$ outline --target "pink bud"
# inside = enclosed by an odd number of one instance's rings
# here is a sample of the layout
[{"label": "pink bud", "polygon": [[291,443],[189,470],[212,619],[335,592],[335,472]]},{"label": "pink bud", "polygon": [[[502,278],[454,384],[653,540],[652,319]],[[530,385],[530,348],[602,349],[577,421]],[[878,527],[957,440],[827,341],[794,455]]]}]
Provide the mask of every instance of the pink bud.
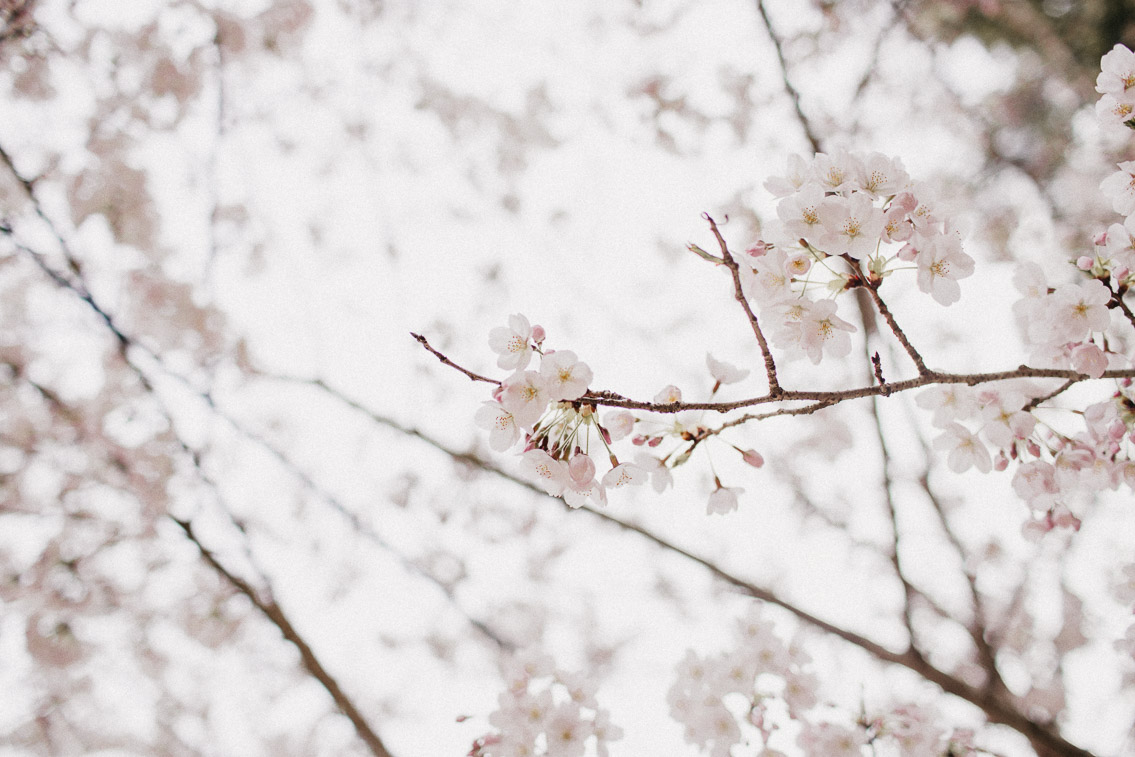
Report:
[{"label": "pink bud", "polygon": [[742,457],[745,462],[756,468],[761,468],[764,464],[764,458],[759,453],[753,450],[742,451]]},{"label": "pink bud", "polygon": [[649,447],[655,447],[659,446],[662,442],[664,438],[660,437],[654,437],[649,439],[647,443]]},{"label": "pink bud", "polygon": [[1126,424],[1122,420],[1116,419],[1110,425],[1108,429],[1108,436],[1113,440],[1119,441],[1118,440],[1122,439],[1127,430]]},{"label": "pink bud", "polygon": [[1095,246],[1103,246],[1107,244],[1107,231],[1105,230],[1098,233],[1095,237],[1093,241]]},{"label": "pink bud", "polygon": [[588,484],[594,477],[596,468],[594,463],[588,455],[584,454],[576,454],[569,462],[569,473],[572,480],[578,484]]},{"label": "pink bud", "polygon": [[500,402],[503,394],[504,389],[503,385],[497,385],[492,392],[492,396],[495,401]]},{"label": "pink bud", "polygon": [[537,344],[542,344],[546,336],[545,330],[539,325],[535,325],[532,327],[531,336],[532,340]]},{"label": "pink bud", "polygon": [[1090,271],[1094,264],[1093,258],[1086,256],[1082,256],[1077,259],[1076,264],[1079,269],[1085,271]]},{"label": "pink bud", "polygon": [[1009,460],[1002,451],[994,460],[994,469],[1000,472],[1006,470],[1009,464]]},{"label": "pink bud", "polygon": [[768,250],[768,244],[762,240],[757,240],[757,241],[748,246],[745,250],[746,254],[752,257],[760,257],[765,255]]},{"label": "pink bud", "polygon": [[1035,441],[1029,440],[1026,445],[1028,453],[1034,457],[1039,457],[1041,453],[1040,447]]},{"label": "pink bud", "polygon": [[647,442],[649,438],[644,435],[637,435],[632,438],[632,444],[637,446],[641,446]]},{"label": "pink bud", "polygon": [[1126,266],[1121,266],[1113,270],[1113,275],[1117,282],[1121,282],[1128,277],[1130,273],[1130,269]]}]

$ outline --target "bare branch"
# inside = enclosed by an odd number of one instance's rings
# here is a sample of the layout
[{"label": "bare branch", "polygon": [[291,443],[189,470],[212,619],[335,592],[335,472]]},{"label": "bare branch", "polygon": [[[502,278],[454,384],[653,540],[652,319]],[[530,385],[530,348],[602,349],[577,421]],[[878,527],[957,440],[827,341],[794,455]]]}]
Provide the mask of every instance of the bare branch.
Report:
[{"label": "bare branch", "polygon": [[777,396],[782,391],[777,378],[777,370],[770,348],[758,322],[757,317],[752,310],[744,293],[740,278],[739,265],[730,253],[726,242],[721,234],[715,221],[707,213],[703,213],[703,218],[709,223],[711,230],[718,242],[721,250],[724,263],[730,270],[734,286],[734,297],[741,305],[748,319],[757,341],[764,360],[769,388],[769,396]]},{"label": "bare branch", "polygon": [[879,312],[882,316],[891,330],[915,365],[920,376],[928,376],[932,373],[926,366],[921,355],[913,346],[878,293],[876,286],[868,285],[864,288],[870,296]]},{"label": "bare branch", "polygon": [[423,346],[427,350],[437,357],[442,363],[454,368],[467,376],[472,380],[500,385],[500,381],[482,376],[467,369],[455,363],[443,354],[430,345],[427,339],[422,335],[411,332],[411,336]]},{"label": "bare branch", "polygon": [[351,721],[360,739],[364,742],[375,757],[393,757],[355,704],[321,663],[310,646],[294,627],[284,612],[272,598],[264,598],[248,583],[225,568],[211,551],[202,544],[194,531],[190,522],[170,515],[170,519],[182,529],[186,537],[196,546],[204,561],[233,587],[246,596],[263,615],[280,630],[285,639],[294,645],[300,653],[303,666],[324,688],[330,695],[339,711]]}]

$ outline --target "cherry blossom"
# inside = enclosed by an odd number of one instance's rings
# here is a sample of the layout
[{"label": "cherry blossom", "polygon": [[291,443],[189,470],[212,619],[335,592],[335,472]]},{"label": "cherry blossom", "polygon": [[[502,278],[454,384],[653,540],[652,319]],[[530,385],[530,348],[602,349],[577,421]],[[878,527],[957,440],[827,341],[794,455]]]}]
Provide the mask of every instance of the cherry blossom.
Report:
[{"label": "cherry blossom", "polygon": [[551,399],[551,395],[545,376],[534,371],[519,371],[502,382],[501,404],[505,410],[511,413],[516,423],[521,427],[527,429],[534,426],[546,410]]},{"label": "cherry blossom", "polygon": [[497,363],[498,367],[508,370],[522,370],[528,365],[532,352],[529,341],[532,337],[532,328],[527,318],[521,314],[516,314],[509,317],[509,327],[497,327],[491,330],[489,336],[489,348],[498,353]]},{"label": "cherry blossom", "polygon": [[515,443],[521,434],[512,414],[503,408],[499,402],[491,401],[485,401],[475,414],[475,423],[480,427],[489,431],[490,447],[497,451],[505,451]]},{"label": "cherry blossom", "polygon": [[1103,180],[1100,185],[1101,191],[1111,200],[1113,209],[1122,215],[1128,216],[1135,212],[1135,161],[1128,161],[1117,164],[1120,170],[1112,174]]},{"label": "cherry blossom", "polygon": [[723,385],[736,383],[745,379],[751,372],[747,369],[741,369],[723,361],[716,360],[710,353],[706,353],[706,363],[709,370],[718,385]]},{"label": "cherry blossom", "polygon": [[565,350],[546,353],[541,360],[540,375],[544,378],[549,397],[553,400],[567,400],[576,399],[584,393],[593,377],[590,368],[578,359],[574,352]]},{"label": "cherry blossom", "polygon": [[992,461],[989,452],[977,436],[971,433],[958,423],[951,422],[943,428],[945,433],[934,441],[934,447],[948,452],[948,466],[956,473],[963,473],[971,467],[976,467],[981,473],[988,473],[992,467]]},{"label": "cherry blossom", "polygon": [[1110,96],[1119,102],[1135,103],[1135,53],[1121,44],[1116,44],[1113,49],[1104,55],[1101,60],[1101,71],[1097,77],[1096,84],[1096,91]]},{"label": "cherry blossom", "polygon": [[744,489],[739,487],[725,487],[718,484],[718,488],[710,495],[707,505],[707,514],[724,514],[736,510],[739,505],[738,496],[744,492]]},{"label": "cherry blossom", "polygon": [[849,197],[828,197],[820,204],[819,217],[824,231],[817,243],[830,255],[847,254],[856,259],[860,259],[873,253],[879,242],[885,223],[883,211],[875,206],[870,195],[855,192]]},{"label": "cherry blossom", "polygon": [[920,290],[931,295],[935,301],[942,305],[949,305],[960,300],[960,287],[956,280],[972,275],[974,271],[974,260],[962,251],[960,243],[952,236],[934,236],[922,246],[916,262],[918,269],[917,282]]}]

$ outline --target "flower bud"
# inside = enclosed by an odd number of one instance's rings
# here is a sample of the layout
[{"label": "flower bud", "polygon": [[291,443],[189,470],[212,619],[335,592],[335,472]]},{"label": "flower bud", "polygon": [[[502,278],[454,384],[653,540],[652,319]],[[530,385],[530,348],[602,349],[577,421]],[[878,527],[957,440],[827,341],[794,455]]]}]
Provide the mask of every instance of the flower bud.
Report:
[{"label": "flower bud", "polygon": [[742,452],[742,457],[745,462],[756,468],[761,468],[764,464],[764,458],[757,452],[751,449]]},{"label": "flower bud", "polygon": [[532,327],[531,338],[537,344],[542,344],[546,336],[545,330],[539,325],[535,325]]},{"label": "flower bud", "polygon": [[1105,246],[1107,243],[1107,231],[1105,230],[1098,233],[1095,237],[1093,241],[1095,246]]},{"label": "flower bud", "polygon": [[1080,270],[1087,271],[1091,270],[1094,264],[1094,259],[1089,256],[1080,256],[1075,263]]},{"label": "flower bud", "polygon": [[1009,461],[1003,451],[995,458],[993,467],[998,472],[1006,470],[1009,464]]},{"label": "flower bud", "polygon": [[752,257],[760,257],[765,255],[768,251],[769,245],[762,240],[758,240],[750,245],[744,250],[746,254]]}]

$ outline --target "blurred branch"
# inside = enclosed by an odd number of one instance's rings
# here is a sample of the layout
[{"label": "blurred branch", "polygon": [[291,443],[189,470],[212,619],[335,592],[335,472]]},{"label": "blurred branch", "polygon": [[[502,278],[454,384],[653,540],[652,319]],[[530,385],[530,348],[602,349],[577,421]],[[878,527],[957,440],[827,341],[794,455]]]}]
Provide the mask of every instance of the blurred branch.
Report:
[{"label": "blurred branch", "polygon": [[815,133],[809,120],[802,110],[800,94],[791,81],[789,74],[788,66],[784,53],[782,40],[774,28],[769,17],[763,0],[756,0],[756,7],[764,28],[774,47],[781,70],[783,85],[792,102],[798,120],[810,145],[813,152],[818,153],[823,152],[820,140]]},{"label": "blurred branch", "polygon": [[296,647],[300,654],[303,666],[324,688],[330,695],[339,711],[351,721],[358,735],[375,757],[393,757],[350,697],[345,694],[339,684],[323,666],[310,646],[294,627],[284,612],[272,598],[264,598],[248,583],[225,568],[211,551],[202,544],[194,531],[190,522],[170,515],[170,519],[180,527],[186,536],[197,548],[203,560],[232,586],[247,597],[264,616],[279,629],[285,639]]},{"label": "blurred branch", "polygon": [[[912,650],[897,653],[861,635],[833,624],[784,599],[771,590],[752,583],[727,571],[708,559],[697,555],[638,525],[585,506],[581,510],[622,530],[636,534],[666,551],[676,554],[704,568],[714,576],[751,597],[782,608],[807,625],[861,649],[877,660],[907,668],[944,691],[967,701],[981,709],[992,722],[1001,723],[1023,734],[1032,742],[1055,754],[1071,757],[1092,757],[1091,753],[1066,741],[1048,725],[1033,721],[1010,704],[966,683],[933,665]],[[338,401],[364,414],[377,424],[418,439],[455,460],[492,474],[543,497],[550,496],[537,486],[508,472],[470,452],[460,452],[416,429],[412,429],[377,413],[333,388],[323,380],[276,376],[280,380],[310,385]]]}]

